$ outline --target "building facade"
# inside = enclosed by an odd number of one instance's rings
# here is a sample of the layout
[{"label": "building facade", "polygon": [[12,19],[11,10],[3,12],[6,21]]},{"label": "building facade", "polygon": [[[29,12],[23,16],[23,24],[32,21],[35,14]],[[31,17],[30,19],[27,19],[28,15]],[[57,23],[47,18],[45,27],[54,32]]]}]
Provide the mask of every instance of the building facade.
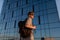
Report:
[{"label": "building facade", "polygon": [[[34,32],[34,36],[35,40],[41,40],[42,37],[46,38],[50,38],[50,37],[55,39],[53,40],[60,40],[60,30],[59,32],[60,28],[60,22],[59,18],[56,4],[55,0],[4,0],[4,2],[2,8],[0,22],[0,36],[1,34],[0,39],[2,40],[7,40],[5,39],[10,40],[19,40],[20,36],[19,35],[19,31],[18,22],[27,18],[27,15],[29,11],[34,11],[35,18],[33,20],[33,24],[37,26],[36,32]],[[1,38],[2,38],[3,39],[1,39]]]}]

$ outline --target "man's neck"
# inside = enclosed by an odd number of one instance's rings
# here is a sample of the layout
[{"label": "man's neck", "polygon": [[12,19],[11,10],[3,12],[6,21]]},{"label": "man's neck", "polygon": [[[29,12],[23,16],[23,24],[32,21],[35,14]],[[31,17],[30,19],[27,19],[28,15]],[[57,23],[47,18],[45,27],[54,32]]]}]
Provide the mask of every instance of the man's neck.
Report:
[{"label": "man's neck", "polygon": [[29,17],[27,18],[31,18],[31,19],[33,18]]}]

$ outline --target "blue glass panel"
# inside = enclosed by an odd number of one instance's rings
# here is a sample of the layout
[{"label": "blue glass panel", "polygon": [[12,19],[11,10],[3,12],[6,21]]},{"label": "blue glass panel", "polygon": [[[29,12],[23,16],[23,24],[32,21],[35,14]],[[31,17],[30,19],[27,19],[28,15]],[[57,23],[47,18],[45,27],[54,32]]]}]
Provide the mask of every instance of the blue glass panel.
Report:
[{"label": "blue glass panel", "polygon": [[52,14],[48,14],[48,17],[49,23],[56,22],[59,20],[58,15],[57,13],[50,13]]},{"label": "blue glass panel", "polygon": [[22,6],[26,5],[26,0],[21,0],[21,5],[24,5]]},{"label": "blue glass panel", "polygon": [[33,20],[34,25],[38,25],[39,24],[38,17],[35,17]]},{"label": "blue glass panel", "polygon": [[43,16],[40,16],[40,20],[41,24],[44,24],[44,21]]},{"label": "blue glass panel", "polygon": [[48,23],[48,15],[44,15],[44,22],[45,24]]},{"label": "blue glass panel", "polygon": [[[5,18],[8,19],[12,17],[12,15],[11,11],[8,12],[4,15],[6,15]],[[9,16],[8,17],[8,15],[9,15]]]},{"label": "blue glass panel", "polygon": [[40,30],[36,30],[36,33],[34,33],[34,37],[36,38],[40,38]]},{"label": "blue glass panel", "polygon": [[27,15],[28,13],[29,12],[33,10],[32,7],[33,6],[28,6],[24,8],[23,9],[23,15]]},{"label": "blue glass panel", "polygon": [[22,21],[26,19],[27,17],[27,15],[23,15],[22,17]]},{"label": "blue glass panel", "polygon": [[52,37],[60,37],[60,30],[59,32],[60,28],[56,28],[58,29],[52,29],[50,30],[51,36]]},{"label": "blue glass panel", "polygon": [[50,28],[59,28],[60,27],[60,23],[56,22],[58,23],[53,23],[49,24]]},{"label": "blue glass panel", "polygon": [[21,16],[22,14],[21,9],[18,9],[14,10],[14,14],[13,12],[14,17]]},{"label": "blue glass panel", "polygon": [[2,29],[2,31],[5,27],[5,23],[0,23],[0,29]]},{"label": "blue glass panel", "polygon": [[50,37],[51,35],[50,34],[50,30],[48,29],[45,30],[46,36],[46,37]]},{"label": "blue glass panel", "polygon": [[46,37],[46,35],[45,30],[41,30],[42,36],[40,37]]},{"label": "blue glass panel", "polygon": [[39,25],[34,25],[36,26],[36,30],[39,30],[40,31],[41,26]]},{"label": "blue glass panel", "polygon": [[34,4],[34,11],[36,12],[40,11],[40,4],[36,4],[35,6]]},{"label": "blue glass panel", "polygon": [[44,25],[40,25],[40,29],[43,30],[44,30],[45,26]]},{"label": "blue glass panel", "polygon": [[45,29],[49,29],[49,24],[44,24]]},{"label": "blue glass panel", "polygon": [[52,1],[51,2],[47,2],[47,9],[50,8],[55,8],[56,7],[56,3]]},{"label": "blue glass panel", "polygon": [[57,9],[55,8],[51,8],[53,9],[48,9],[47,11],[48,13],[52,13],[57,12]]},{"label": "blue glass panel", "polygon": [[33,3],[32,0],[28,0],[28,3],[31,4]]},{"label": "blue glass panel", "polygon": [[14,21],[12,22],[8,22],[7,25],[6,29],[13,28],[14,28]]},{"label": "blue glass panel", "polygon": [[37,12],[40,11],[44,11],[46,8],[46,4],[42,4],[38,3],[40,4],[35,4],[34,8],[35,10],[33,11]]},{"label": "blue glass panel", "polygon": [[43,14],[45,15],[49,13],[48,12],[47,10],[43,10]]}]

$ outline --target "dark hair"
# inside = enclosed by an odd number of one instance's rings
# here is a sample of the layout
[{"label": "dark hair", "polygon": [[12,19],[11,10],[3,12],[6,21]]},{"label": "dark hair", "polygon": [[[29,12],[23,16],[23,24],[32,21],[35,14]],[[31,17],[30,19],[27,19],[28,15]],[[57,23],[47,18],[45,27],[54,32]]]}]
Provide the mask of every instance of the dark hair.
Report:
[{"label": "dark hair", "polygon": [[34,14],[33,10],[32,12],[28,12],[28,17],[30,15],[34,15]]}]

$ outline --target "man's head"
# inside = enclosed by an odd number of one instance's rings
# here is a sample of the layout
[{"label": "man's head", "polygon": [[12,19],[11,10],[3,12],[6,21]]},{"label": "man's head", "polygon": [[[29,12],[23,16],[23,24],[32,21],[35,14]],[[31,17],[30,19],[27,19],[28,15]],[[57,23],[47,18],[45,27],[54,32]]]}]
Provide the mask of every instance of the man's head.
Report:
[{"label": "man's head", "polygon": [[32,18],[33,20],[34,16],[34,12],[29,12],[28,15],[28,17]]}]

